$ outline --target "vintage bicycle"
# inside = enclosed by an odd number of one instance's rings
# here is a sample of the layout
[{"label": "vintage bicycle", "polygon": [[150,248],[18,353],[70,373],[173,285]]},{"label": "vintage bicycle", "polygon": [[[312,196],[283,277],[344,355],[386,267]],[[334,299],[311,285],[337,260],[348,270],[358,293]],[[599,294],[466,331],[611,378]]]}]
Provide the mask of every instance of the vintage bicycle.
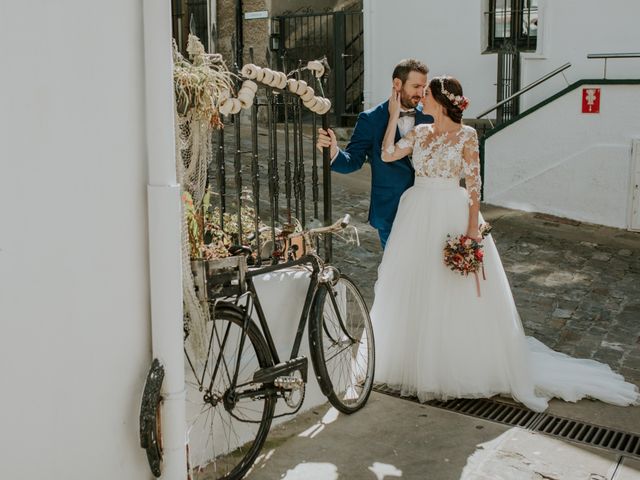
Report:
[{"label": "vintage bicycle", "polygon": [[[347,414],[355,413],[365,405],[373,387],[375,357],[373,329],[365,301],[354,282],[333,266],[326,264],[317,252],[319,236],[332,234],[345,228],[350,221],[348,215],[332,225],[291,234],[284,239],[283,251],[286,257],[283,263],[252,269],[247,268],[245,257],[236,256],[216,261],[196,261],[192,265],[198,291],[210,312],[211,321],[207,322],[206,353],[197,358],[185,349],[187,364],[187,416],[189,431],[189,455],[194,479],[240,479],[250,469],[265,441],[274,418],[295,413],[302,407],[308,374],[308,358],[299,354],[307,322],[310,357],[316,378],[322,392],[336,409]],[[274,342],[269,325],[274,319],[267,319],[254,283],[255,278],[269,273],[297,269],[310,279],[289,359],[282,360]],[[284,412],[276,414],[278,400],[284,401]]]}]

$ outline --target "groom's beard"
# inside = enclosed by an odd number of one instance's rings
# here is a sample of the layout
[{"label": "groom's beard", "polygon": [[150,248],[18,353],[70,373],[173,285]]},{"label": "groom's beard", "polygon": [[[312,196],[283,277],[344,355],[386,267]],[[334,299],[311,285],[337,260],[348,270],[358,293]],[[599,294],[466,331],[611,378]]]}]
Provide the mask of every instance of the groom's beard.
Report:
[{"label": "groom's beard", "polygon": [[421,97],[412,97],[406,96],[403,94],[401,98],[401,103],[403,108],[406,109],[412,109],[416,108],[419,103],[420,103]]}]

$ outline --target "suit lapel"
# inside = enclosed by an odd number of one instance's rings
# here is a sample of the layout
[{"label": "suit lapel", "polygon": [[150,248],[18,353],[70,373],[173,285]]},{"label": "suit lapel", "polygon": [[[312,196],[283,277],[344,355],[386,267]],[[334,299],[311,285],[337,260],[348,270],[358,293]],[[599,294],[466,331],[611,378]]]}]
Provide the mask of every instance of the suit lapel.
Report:
[{"label": "suit lapel", "polygon": [[429,115],[426,115],[422,113],[421,105],[419,105],[419,108],[416,108],[415,126],[416,125],[428,123],[433,123],[433,117]]}]

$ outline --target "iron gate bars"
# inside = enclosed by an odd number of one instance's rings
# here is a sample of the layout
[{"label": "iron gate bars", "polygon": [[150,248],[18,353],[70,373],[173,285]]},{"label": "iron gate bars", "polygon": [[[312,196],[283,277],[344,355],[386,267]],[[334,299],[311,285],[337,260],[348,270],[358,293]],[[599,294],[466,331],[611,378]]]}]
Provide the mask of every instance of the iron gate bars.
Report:
[{"label": "iron gate bars", "polygon": [[[497,101],[500,102],[520,90],[520,53],[516,48],[511,45],[505,45],[498,53],[498,82]],[[519,96],[503,104],[498,107],[497,114],[497,123],[504,123],[519,114]]]},{"label": "iron gate bars", "polygon": [[[484,11],[488,34],[487,52],[494,52],[498,53],[497,86],[497,98],[498,102],[510,97],[520,89],[520,53],[524,51],[535,51],[537,46],[538,24],[538,0],[490,0],[488,4],[488,11]],[[519,98],[515,98],[500,105],[497,112],[497,123],[504,123],[519,114]]]},{"label": "iron gate bars", "polygon": [[334,66],[327,80],[327,95],[334,99],[333,110],[335,124],[340,126],[353,125],[358,115],[363,110],[364,67],[363,17],[361,9],[356,11],[340,11],[324,13],[312,13],[281,15],[272,19],[272,38],[277,39],[272,46],[278,51],[273,67],[285,71],[297,68],[297,65],[326,55]]},{"label": "iron gate bars", "polygon": [[[216,192],[210,208],[219,208],[219,219],[222,229],[226,231],[225,218],[234,218],[238,228],[234,242],[241,246],[253,241],[253,246],[257,251],[256,263],[260,264],[266,260],[276,261],[281,253],[279,242],[265,244],[265,238],[276,239],[280,230],[290,228],[297,220],[304,227],[311,225],[330,225],[332,221],[329,154],[325,151],[320,164],[316,147],[318,116],[304,107],[299,96],[284,90],[260,85],[252,107],[248,112],[227,116],[224,128],[214,133],[215,157],[208,167],[208,183]],[[305,81],[320,93],[324,87],[310,73],[299,68],[288,76]],[[329,261],[331,256],[331,239],[323,245],[322,255]],[[253,218],[249,221],[242,208],[253,207]],[[322,124],[328,127],[328,119],[326,113],[322,118]],[[271,234],[260,238],[266,229]]]}]

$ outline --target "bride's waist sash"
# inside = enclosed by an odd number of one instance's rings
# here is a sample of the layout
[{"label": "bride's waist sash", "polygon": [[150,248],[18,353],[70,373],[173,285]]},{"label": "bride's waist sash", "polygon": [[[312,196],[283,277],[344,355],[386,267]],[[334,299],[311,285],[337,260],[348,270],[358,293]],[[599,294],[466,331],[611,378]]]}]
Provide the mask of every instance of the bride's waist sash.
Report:
[{"label": "bride's waist sash", "polygon": [[415,179],[414,186],[419,187],[426,188],[447,189],[451,189],[460,188],[460,180],[457,178],[435,177],[421,176],[416,176]]}]

